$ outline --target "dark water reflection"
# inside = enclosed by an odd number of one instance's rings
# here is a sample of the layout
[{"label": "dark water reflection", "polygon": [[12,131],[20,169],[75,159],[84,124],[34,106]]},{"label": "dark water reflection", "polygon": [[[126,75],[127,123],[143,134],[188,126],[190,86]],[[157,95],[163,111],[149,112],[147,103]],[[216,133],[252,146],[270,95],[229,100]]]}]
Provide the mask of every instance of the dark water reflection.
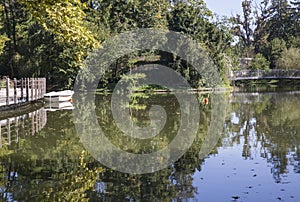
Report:
[{"label": "dark water reflection", "polygon": [[[278,93],[236,93],[231,95],[225,94],[226,117],[224,123],[224,129],[217,143],[210,153],[203,159],[199,157],[199,153],[204,146],[211,121],[211,104],[202,104],[203,99],[210,95],[197,95],[201,102],[200,111],[200,120],[198,134],[191,148],[176,162],[165,169],[151,174],[134,175],[117,172],[103,166],[93,159],[82,145],[74,127],[72,111],[48,111],[43,116],[44,108],[34,109],[35,114],[41,113],[40,118],[44,117],[47,122],[45,126],[41,124],[39,129],[33,133],[31,127],[39,118],[32,119],[32,115],[18,115],[18,131],[13,121],[10,129],[13,140],[18,136],[18,141],[13,141],[8,145],[7,122],[8,118],[15,121],[14,117],[8,117],[2,118],[1,135],[2,147],[0,151],[0,195],[4,201],[282,201],[300,201],[300,195],[300,118],[300,93],[282,92]],[[149,152],[159,149],[169,143],[173,139],[178,127],[178,105],[172,96],[156,95],[149,100],[147,96],[137,103],[130,103],[137,105],[132,111],[133,120],[142,127],[149,124],[146,99],[151,104],[161,104],[168,108],[171,116],[163,134],[153,141],[151,146],[141,143],[140,147],[130,150],[129,146],[133,146],[137,144],[134,140],[128,147],[124,146],[124,140],[120,141],[120,134],[116,131],[115,124],[109,124],[112,118],[108,110],[110,96],[97,96],[97,107],[96,111],[100,125],[105,125],[105,131],[112,142],[125,150],[138,153],[142,150]],[[165,103],[174,103],[173,107]],[[167,138],[161,139],[164,134]]]}]

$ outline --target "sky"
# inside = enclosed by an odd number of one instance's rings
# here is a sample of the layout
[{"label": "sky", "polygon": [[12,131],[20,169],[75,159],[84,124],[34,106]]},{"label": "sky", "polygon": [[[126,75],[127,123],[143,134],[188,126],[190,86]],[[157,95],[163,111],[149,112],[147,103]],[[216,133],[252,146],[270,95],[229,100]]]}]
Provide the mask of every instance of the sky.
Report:
[{"label": "sky", "polygon": [[[205,0],[206,3],[208,8],[219,15],[226,15],[230,17],[230,16],[238,14],[242,14],[242,0]],[[255,1],[258,2],[259,2],[259,0]]]},{"label": "sky", "polygon": [[242,0],[205,0],[206,3],[208,8],[219,15],[226,15],[230,17],[230,16],[235,15],[239,13],[240,15],[242,12],[242,5],[241,7]]}]

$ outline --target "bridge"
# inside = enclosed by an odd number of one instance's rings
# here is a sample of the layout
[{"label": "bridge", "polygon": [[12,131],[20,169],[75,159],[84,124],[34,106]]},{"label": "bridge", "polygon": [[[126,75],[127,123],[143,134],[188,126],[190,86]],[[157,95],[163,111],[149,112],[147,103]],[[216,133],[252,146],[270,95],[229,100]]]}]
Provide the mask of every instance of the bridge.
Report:
[{"label": "bridge", "polygon": [[272,70],[241,70],[231,71],[229,74],[229,79],[232,81],[255,80],[274,80],[272,79],[279,80],[300,80],[300,70],[286,70],[278,69],[274,69]]}]

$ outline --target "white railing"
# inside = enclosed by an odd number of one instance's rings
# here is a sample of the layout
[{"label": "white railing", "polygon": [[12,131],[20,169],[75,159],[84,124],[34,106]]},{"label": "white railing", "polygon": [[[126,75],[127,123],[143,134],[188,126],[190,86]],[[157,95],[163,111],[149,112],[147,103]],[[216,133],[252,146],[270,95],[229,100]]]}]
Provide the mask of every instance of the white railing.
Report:
[{"label": "white railing", "polygon": [[46,79],[44,78],[27,78],[18,80],[16,79],[12,79],[6,78],[6,80],[2,80],[0,84],[0,107],[5,106],[3,107],[33,101],[40,99],[42,99],[44,95],[46,92]]},{"label": "white railing", "polygon": [[44,128],[47,122],[47,115],[46,111],[43,107],[39,109],[37,109],[37,110],[13,117],[0,117],[0,149],[5,145],[11,145],[12,142],[18,143],[20,138],[29,135],[34,135]]}]

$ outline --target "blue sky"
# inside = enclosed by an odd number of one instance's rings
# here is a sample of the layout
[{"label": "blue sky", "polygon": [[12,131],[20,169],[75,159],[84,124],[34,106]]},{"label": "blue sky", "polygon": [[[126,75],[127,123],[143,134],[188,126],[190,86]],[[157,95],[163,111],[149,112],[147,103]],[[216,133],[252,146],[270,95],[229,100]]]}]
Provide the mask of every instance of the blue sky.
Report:
[{"label": "blue sky", "polygon": [[[239,13],[240,15],[242,12],[242,8],[241,3],[242,5],[242,0],[205,0],[207,7],[215,13],[219,14],[220,15],[225,15],[230,16],[235,15]],[[259,2],[259,0],[256,1]]]},{"label": "blue sky", "polygon": [[219,15],[225,15],[230,16],[234,15],[238,13],[242,13],[242,8],[241,6],[242,0],[205,0],[206,3],[208,8]]}]

